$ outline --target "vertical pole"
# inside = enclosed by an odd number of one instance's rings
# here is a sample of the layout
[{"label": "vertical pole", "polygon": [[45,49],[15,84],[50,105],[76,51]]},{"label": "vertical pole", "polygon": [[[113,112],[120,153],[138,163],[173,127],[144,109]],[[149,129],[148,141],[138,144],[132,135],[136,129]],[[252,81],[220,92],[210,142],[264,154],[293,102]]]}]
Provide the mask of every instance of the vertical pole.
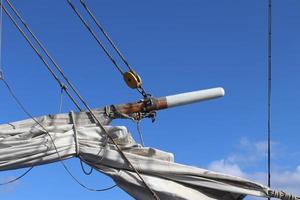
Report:
[{"label": "vertical pole", "polygon": [[271,187],[271,103],[272,75],[272,31],[272,0],[268,0],[268,187]]}]

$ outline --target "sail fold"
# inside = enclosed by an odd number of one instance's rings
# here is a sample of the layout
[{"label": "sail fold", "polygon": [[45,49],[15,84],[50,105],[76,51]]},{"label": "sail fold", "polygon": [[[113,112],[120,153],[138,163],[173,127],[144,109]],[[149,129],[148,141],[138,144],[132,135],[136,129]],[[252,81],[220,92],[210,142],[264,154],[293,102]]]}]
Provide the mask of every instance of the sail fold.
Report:
[{"label": "sail fold", "polygon": [[[0,170],[9,170],[45,164],[78,156],[79,158],[99,171],[111,177],[117,184],[121,188],[135,198],[143,200],[152,199],[152,195],[146,189],[139,178],[122,158],[116,148],[107,137],[104,133],[93,121],[89,114],[85,112],[51,115],[36,118],[37,121],[43,125],[43,128],[31,119],[3,125],[0,126]],[[153,190],[157,193],[160,198],[166,200],[189,200],[193,199],[212,200],[220,199],[225,200],[243,199],[247,195],[251,195],[261,197],[267,197],[271,190],[267,187],[257,183],[241,178],[214,172],[208,170],[176,163],[173,154],[149,147],[143,147],[135,142],[125,126],[109,126],[110,118],[106,116],[104,110],[94,110],[95,114],[103,124],[108,132],[122,149],[126,156]]]}]

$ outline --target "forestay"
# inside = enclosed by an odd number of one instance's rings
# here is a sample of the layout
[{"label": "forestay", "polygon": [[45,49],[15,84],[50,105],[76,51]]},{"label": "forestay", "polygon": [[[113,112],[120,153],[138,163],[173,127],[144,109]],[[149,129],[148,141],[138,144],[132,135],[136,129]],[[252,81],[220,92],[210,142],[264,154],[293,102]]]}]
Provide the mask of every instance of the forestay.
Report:
[{"label": "forestay", "polygon": [[[37,118],[35,119],[46,128],[47,132],[32,119],[6,124],[0,126],[0,170],[8,170],[45,164],[78,156],[79,158],[99,171],[111,177],[119,186],[133,197],[142,200],[153,199],[152,195],[144,187],[141,181],[122,158],[114,145],[108,139],[101,129],[94,124],[92,118],[89,113],[84,112],[76,113],[70,113],[66,114],[50,115]],[[129,160],[140,173],[149,186],[156,192],[161,199],[184,200],[199,199],[206,200],[221,199],[225,200],[242,199],[247,195],[252,195],[262,197],[266,197],[271,194],[276,195],[268,187],[240,178],[213,172],[203,169],[179,164],[174,162],[173,154],[156,149],[142,146],[136,143],[126,128],[122,126],[109,126],[111,119],[107,116],[103,110],[94,110],[94,113],[105,126],[105,128],[121,148]],[[53,144],[51,138],[54,140],[55,148]]]}]

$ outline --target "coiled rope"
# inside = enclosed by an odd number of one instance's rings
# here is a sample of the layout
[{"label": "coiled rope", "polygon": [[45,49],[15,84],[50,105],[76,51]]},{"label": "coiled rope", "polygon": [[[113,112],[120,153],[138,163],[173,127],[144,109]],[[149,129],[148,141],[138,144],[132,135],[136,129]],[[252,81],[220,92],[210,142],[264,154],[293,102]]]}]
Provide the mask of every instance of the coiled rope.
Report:
[{"label": "coiled rope", "polygon": [[272,190],[268,191],[268,196],[271,198],[277,198],[283,200],[300,200],[300,197],[297,197],[287,193],[283,191],[279,191]]}]

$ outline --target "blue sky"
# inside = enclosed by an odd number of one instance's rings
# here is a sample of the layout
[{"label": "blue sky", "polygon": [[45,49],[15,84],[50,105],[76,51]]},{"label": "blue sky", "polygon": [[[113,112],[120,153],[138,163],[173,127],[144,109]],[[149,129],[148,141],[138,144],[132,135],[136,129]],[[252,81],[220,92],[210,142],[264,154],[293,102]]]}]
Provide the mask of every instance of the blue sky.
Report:
[{"label": "blue sky", "polygon": [[[88,0],[87,2],[120,48],[131,64],[142,77],[146,89],[157,97],[176,93],[220,86],[224,87],[226,93],[225,98],[159,112],[155,124],[146,119],[142,124],[142,128],[146,145],[174,153],[177,162],[243,176],[266,184],[266,176],[267,90],[267,1],[256,0],[238,1],[194,0],[188,1],[178,0],[152,1]],[[136,101],[142,98],[134,91],[129,89],[124,85],[123,80],[69,7],[66,1],[37,1],[13,1],[25,19],[80,91],[92,107]],[[273,18],[274,22],[273,35],[273,87],[272,106],[273,182],[276,187],[281,187],[299,194],[297,187],[300,183],[299,135],[300,127],[300,92],[299,87],[300,45],[300,2],[296,0],[274,1]],[[36,116],[58,112],[59,106],[60,90],[31,49],[4,15],[2,58],[5,76],[31,113]],[[35,168],[18,183],[0,189],[0,195],[6,199],[66,199],[132,199],[127,194],[119,189],[101,193],[88,192],[76,184],[66,173],[60,163],[56,163]],[[0,85],[0,107],[1,113],[0,124],[23,119],[27,116],[19,109],[8,94],[3,85]],[[72,159],[66,162],[73,172],[85,183],[91,187],[99,188],[111,185],[113,181],[97,173],[87,177],[82,175],[78,159]],[[122,119],[112,123],[116,125],[126,125],[138,142],[138,135],[133,124]],[[1,172],[0,180],[18,176],[23,170],[8,172]],[[62,107],[64,112],[76,109],[65,96]]]}]

